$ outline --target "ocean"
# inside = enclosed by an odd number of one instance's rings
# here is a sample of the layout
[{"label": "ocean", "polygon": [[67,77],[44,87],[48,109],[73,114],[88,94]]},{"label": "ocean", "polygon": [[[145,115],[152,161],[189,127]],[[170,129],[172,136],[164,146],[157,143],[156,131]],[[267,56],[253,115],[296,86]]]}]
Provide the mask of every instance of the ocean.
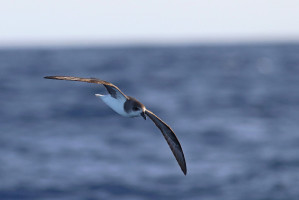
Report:
[{"label": "ocean", "polygon": [[[108,199],[137,200],[199,200],[298,200],[299,194],[299,44],[253,44],[249,45],[223,45],[104,47],[40,48],[0,49],[0,200],[85,200]],[[121,117],[93,95],[97,93],[106,93],[105,88],[99,85],[77,82],[49,80],[42,78],[50,75],[59,75],[97,78],[114,83],[126,94],[136,98],[173,128],[181,144],[186,158],[188,173],[184,176],[161,133],[150,119]]]}]

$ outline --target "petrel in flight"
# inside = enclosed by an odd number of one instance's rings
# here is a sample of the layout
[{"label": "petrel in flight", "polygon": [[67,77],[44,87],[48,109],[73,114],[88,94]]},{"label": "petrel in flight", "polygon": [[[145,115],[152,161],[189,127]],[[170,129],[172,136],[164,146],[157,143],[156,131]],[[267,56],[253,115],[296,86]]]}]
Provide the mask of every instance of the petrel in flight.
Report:
[{"label": "petrel in flight", "polygon": [[109,94],[105,95],[99,94],[94,94],[98,97],[112,109],[119,114],[125,117],[136,117],[141,116],[146,120],[146,115],[152,120],[162,133],[174,155],[182,171],[186,175],[187,171],[186,164],[182,148],[175,134],[171,128],[151,111],[145,108],[143,104],[134,98],[126,95],[116,86],[109,82],[93,78],[84,78],[65,76],[47,76],[43,78],[50,79],[65,80],[74,81],[78,81],[98,84],[102,84],[107,90]]}]

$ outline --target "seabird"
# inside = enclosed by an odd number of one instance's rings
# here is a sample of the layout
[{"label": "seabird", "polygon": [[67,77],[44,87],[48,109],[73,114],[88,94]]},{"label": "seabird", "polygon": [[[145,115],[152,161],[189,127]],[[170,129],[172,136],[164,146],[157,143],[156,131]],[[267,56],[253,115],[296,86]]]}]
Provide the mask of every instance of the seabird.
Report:
[{"label": "seabird", "polygon": [[182,171],[186,175],[187,171],[186,164],[183,151],[179,142],[175,134],[171,128],[163,121],[152,112],[150,110],[146,109],[144,105],[140,102],[134,98],[126,95],[116,86],[112,83],[94,78],[83,78],[67,76],[47,76],[43,78],[50,79],[62,80],[77,81],[86,82],[90,83],[101,84],[106,88],[109,94],[105,95],[99,94],[94,94],[98,97],[101,98],[103,102],[116,112],[121,115],[125,117],[135,117],[142,116],[146,120],[147,115],[155,124],[159,128],[167,142],[175,157]]}]

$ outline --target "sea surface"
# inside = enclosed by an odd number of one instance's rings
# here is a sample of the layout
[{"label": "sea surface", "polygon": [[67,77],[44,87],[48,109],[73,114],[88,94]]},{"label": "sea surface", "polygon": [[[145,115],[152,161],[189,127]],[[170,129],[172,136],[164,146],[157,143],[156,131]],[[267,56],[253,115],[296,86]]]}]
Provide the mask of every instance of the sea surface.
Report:
[{"label": "sea surface", "polygon": [[[128,47],[0,49],[0,200],[96,200],[100,199],[125,200],[256,200],[299,200],[299,44],[275,44],[253,45],[234,45],[151,47],[142,46]],[[93,95],[97,93],[106,93],[105,88],[100,85],[79,82],[48,80],[42,77],[50,75],[61,75],[99,78],[116,84],[125,94],[135,97],[172,127],[180,141],[185,154],[188,171],[187,177],[181,171],[165,140],[159,130],[150,119],[121,117]]]}]

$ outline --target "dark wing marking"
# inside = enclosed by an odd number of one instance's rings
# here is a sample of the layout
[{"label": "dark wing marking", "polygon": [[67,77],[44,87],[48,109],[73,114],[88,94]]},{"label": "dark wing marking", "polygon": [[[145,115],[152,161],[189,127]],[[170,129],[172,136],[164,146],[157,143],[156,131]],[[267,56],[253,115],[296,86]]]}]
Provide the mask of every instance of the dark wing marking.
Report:
[{"label": "dark wing marking", "polygon": [[181,169],[186,176],[187,171],[186,164],[183,151],[179,142],[175,134],[170,127],[153,113],[151,111],[147,110],[146,109],[145,113],[155,124],[161,131],[168,144],[174,155]]},{"label": "dark wing marking", "polygon": [[114,98],[121,97],[123,97],[127,99],[129,98],[123,93],[121,91],[118,87],[111,83],[103,80],[101,80],[94,78],[83,78],[67,76],[47,76],[43,78],[50,79],[64,80],[75,81],[86,82],[91,83],[100,84],[104,85],[110,95]]}]

